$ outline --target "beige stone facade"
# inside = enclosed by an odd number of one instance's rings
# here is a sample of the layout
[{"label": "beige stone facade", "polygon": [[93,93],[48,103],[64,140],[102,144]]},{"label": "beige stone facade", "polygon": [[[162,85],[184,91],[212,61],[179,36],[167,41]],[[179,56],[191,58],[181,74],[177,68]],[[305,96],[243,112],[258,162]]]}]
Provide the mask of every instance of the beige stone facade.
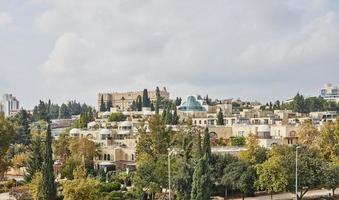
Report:
[{"label": "beige stone facade", "polygon": [[[142,97],[143,95],[143,91],[138,91],[134,92],[125,92],[119,93],[121,92],[105,93],[99,93],[98,96],[98,108],[100,108],[102,98],[105,105],[107,105],[107,102],[110,101],[112,102],[112,107],[121,110],[127,110],[131,106],[133,101],[137,101],[136,100],[139,95]],[[166,99],[169,99],[170,93],[166,90],[165,86],[164,88],[160,89],[160,96]],[[148,96],[152,102],[156,100],[156,92],[157,91],[153,90],[152,91],[148,90]]]}]

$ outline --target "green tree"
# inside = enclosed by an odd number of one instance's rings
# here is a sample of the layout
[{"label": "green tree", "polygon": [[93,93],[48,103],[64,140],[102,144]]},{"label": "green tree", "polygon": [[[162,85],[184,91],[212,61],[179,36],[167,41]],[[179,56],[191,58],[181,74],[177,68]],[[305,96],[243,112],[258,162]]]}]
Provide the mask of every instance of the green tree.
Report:
[{"label": "green tree", "polygon": [[203,156],[198,162],[194,168],[193,178],[191,194],[191,200],[209,200],[210,198],[210,187],[209,174],[207,173],[208,169],[208,161],[206,156]]},{"label": "green tree", "polygon": [[217,116],[217,125],[224,125],[224,117],[223,113],[221,109],[220,108]]},{"label": "green tree", "polygon": [[311,120],[306,120],[308,121],[303,122],[299,128],[297,133],[298,139],[298,143],[304,145],[306,145],[310,147],[315,145],[319,137],[319,133],[318,129],[314,126]]},{"label": "green tree", "polygon": [[48,125],[45,142],[45,148],[44,161],[42,169],[43,179],[43,199],[48,200],[52,200],[56,199],[56,189],[54,177],[53,164],[54,163],[52,157],[52,139],[50,125]]},{"label": "green tree", "polygon": [[325,163],[327,164],[323,166],[325,167],[323,170],[324,175],[322,181],[322,185],[326,188],[332,190],[332,196],[336,195],[335,194],[335,189],[338,187],[339,183],[339,163]]},{"label": "green tree", "polygon": [[30,182],[35,174],[37,172],[41,171],[42,168],[41,165],[44,161],[44,157],[43,155],[44,151],[43,140],[41,136],[35,136],[37,137],[33,137],[32,142],[30,146],[30,154],[27,161],[26,173],[25,178],[24,176],[26,182]]},{"label": "green tree", "polygon": [[137,97],[136,103],[137,109],[137,111],[142,111],[142,106],[143,106],[142,102],[142,98],[139,94]]},{"label": "green tree", "polygon": [[305,113],[307,112],[305,104],[305,100],[303,96],[304,95],[302,95],[298,93],[297,94],[293,99],[292,104],[292,109],[294,112]]},{"label": "green tree", "polygon": [[202,156],[198,161],[194,169],[193,178],[192,188],[191,193],[191,200],[206,200],[210,199],[211,194],[210,191],[211,187],[210,170],[209,163],[211,159],[210,134],[207,127],[205,130],[203,141],[202,150]]},{"label": "green tree", "polygon": [[159,114],[159,109],[161,101],[161,99],[159,87],[156,87],[156,96],[155,109],[155,113],[158,114]]},{"label": "green tree", "polygon": [[239,160],[241,161],[234,162],[226,166],[224,170],[224,174],[222,178],[222,181],[225,186],[226,190],[228,186],[231,190],[239,190],[241,191],[243,195],[243,199],[246,194],[253,194],[254,192],[254,183],[256,179],[256,172],[254,168],[248,162]]},{"label": "green tree", "polygon": [[116,112],[118,113],[112,113],[109,118],[109,121],[112,122],[117,122],[124,121],[126,120],[126,116],[122,113],[120,112]]},{"label": "green tree", "polygon": [[70,143],[70,138],[68,134],[64,133],[63,133],[61,134],[60,134],[58,139],[53,141],[53,148],[54,156],[58,159],[59,159],[64,163],[71,154],[69,147]]},{"label": "green tree", "polygon": [[246,138],[243,136],[238,136],[236,137],[231,137],[230,140],[230,145],[233,146],[244,146],[246,143]]},{"label": "green tree", "polygon": [[110,100],[108,100],[106,105],[107,111],[110,111],[110,109],[112,106],[112,101]]},{"label": "green tree", "polygon": [[284,191],[287,187],[288,183],[288,176],[285,171],[281,164],[282,162],[280,158],[278,157],[272,157],[263,163],[257,165],[257,171],[258,179],[256,182],[257,188],[261,190],[264,190],[271,194],[271,200],[272,198],[272,194],[276,192],[280,192]]},{"label": "green tree", "polygon": [[44,102],[40,100],[39,102],[38,109],[38,120],[47,120],[48,116],[48,110],[47,106]]},{"label": "green tree", "polygon": [[136,149],[137,164],[138,166],[136,174],[134,178],[134,182],[136,186],[139,190],[145,189],[147,193],[151,195],[152,197],[163,188],[167,188],[168,184],[168,179],[167,172],[168,168],[167,163],[167,157],[170,140],[170,136],[171,130],[167,128],[165,124],[159,115],[153,115],[149,120],[149,126],[150,132],[146,132],[143,128],[139,130],[139,138]]},{"label": "green tree", "polygon": [[101,98],[99,111],[102,112],[107,111],[106,107],[104,102],[103,95],[101,95]]},{"label": "green tree", "polygon": [[253,134],[249,134],[246,138],[246,149],[248,150],[242,151],[241,151],[239,155],[240,159],[249,161],[253,164],[259,164],[264,162],[265,160],[266,162],[267,157],[266,153],[267,151],[264,147],[260,147],[257,139],[255,135]]},{"label": "green tree", "polygon": [[190,136],[188,134],[186,137],[185,135],[182,144],[183,153],[182,154],[178,164],[179,168],[178,173],[175,179],[175,184],[178,195],[179,198],[183,200],[189,200],[190,198],[190,192],[192,188],[192,182],[193,170],[193,165],[191,157],[192,150],[193,144]]},{"label": "green tree", "polygon": [[69,180],[64,183],[63,184],[63,189],[62,193],[64,197],[64,200],[77,200],[82,199],[80,200],[85,200],[102,199],[99,197],[102,197],[98,191],[100,184],[100,182],[96,180],[88,178],[81,179]]},{"label": "green tree", "polygon": [[43,192],[43,179],[42,174],[41,172],[36,172],[32,178],[32,181],[28,184],[28,188],[29,188],[32,195],[34,199],[35,200],[40,200],[44,199]]},{"label": "green tree", "polygon": [[59,119],[67,119],[71,118],[71,113],[69,109],[66,104],[63,103],[60,108],[59,113]]},{"label": "green tree", "polygon": [[330,160],[334,162],[338,162],[339,164],[339,119],[337,119],[336,122],[327,122],[321,129],[318,142],[318,146],[319,146],[321,150],[320,151],[322,155],[323,155],[325,159]]},{"label": "green tree", "polygon": [[151,104],[149,97],[148,98],[148,93],[147,89],[144,89],[143,92],[142,103],[142,107],[150,107],[150,102]]},{"label": "green tree", "polygon": [[4,117],[3,114],[0,113],[0,180],[2,180],[4,174],[7,170],[9,163],[9,161],[5,159],[5,156],[7,151],[12,143],[15,136],[15,132],[13,124],[9,123]]},{"label": "green tree", "polygon": [[31,117],[26,110],[21,109],[15,116],[18,126],[15,141],[16,143],[21,144],[28,145],[30,142],[31,137],[30,130]]}]

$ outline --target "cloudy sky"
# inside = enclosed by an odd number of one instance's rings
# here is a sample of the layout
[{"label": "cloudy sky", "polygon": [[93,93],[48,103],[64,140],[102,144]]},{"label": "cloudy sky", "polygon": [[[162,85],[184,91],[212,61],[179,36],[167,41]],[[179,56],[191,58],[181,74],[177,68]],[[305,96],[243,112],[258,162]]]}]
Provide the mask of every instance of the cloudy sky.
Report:
[{"label": "cloudy sky", "polygon": [[248,100],[258,100],[264,102],[277,99],[287,99],[299,91],[307,95],[316,95],[324,83],[331,82],[339,86],[339,1],[321,0],[209,0],[20,0],[0,0],[0,93],[12,93],[20,99],[24,107],[29,108],[37,103],[39,99],[50,99],[54,102],[61,102],[74,99],[94,105],[98,92],[141,90],[145,88],[153,88],[158,85],[167,87],[173,97],[199,93],[216,98],[240,98]]}]

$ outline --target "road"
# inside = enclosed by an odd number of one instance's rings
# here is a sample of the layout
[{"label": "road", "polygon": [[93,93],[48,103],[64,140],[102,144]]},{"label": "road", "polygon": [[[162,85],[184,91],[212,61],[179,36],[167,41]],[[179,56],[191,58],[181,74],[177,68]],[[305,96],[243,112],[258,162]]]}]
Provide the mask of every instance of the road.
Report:
[{"label": "road", "polygon": [[[324,196],[329,194],[330,192],[331,191],[324,189],[320,189],[322,190],[311,190],[306,193],[304,197],[309,197]],[[290,200],[295,199],[295,195],[291,193],[283,193],[279,194],[273,195],[273,199],[276,200]],[[271,196],[270,195],[266,195],[264,196],[250,197],[246,197],[245,200],[271,200]],[[338,187],[335,191],[335,195],[339,193],[339,189]],[[225,198],[215,198],[215,200],[222,200]],[[232,200],[240,200],[243,198],[235,198]],[[231,199],[233,198],[228,198]]]},{"label": "road", "polygon": [[15,198],[14,197],[10,197],[9,194],[10,193],[0,193],[0,200],[15,200]]}]

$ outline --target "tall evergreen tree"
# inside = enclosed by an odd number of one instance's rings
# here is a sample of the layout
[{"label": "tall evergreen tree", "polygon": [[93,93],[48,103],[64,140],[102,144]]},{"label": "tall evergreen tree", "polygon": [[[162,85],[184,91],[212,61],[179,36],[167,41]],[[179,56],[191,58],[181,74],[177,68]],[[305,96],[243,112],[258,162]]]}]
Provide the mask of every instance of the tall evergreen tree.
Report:
[{"label": "tall evergreen tree", "polygon": [[108,111],[110,111],[110,109],[112,106],[112,101],[110,100],[109,99],[106,105],[107,112]]},{"label": "tall evergreen tree", "polygon": [[203,141],[202,149],[202,153],[200,159],[199,159],[197,164],[194,169],[191,196],[191,200],[210,200],[211,193],[210,193],[212,182],[211,184],[209,163],[211,159],[211,155],[210,138],[208,128],[206,128],[205,131]]},{"label": "tall evergreen tree", "polygon": [[139,95],[138,94],[136,103],[137,107],[137,111],[142,111],[142,97]]},{"label": "tall evergreen tree", "polygon": [[159,114],[159,108],[161,99],[159,87],[156,87],[156,96],[155,109],[155,113],[158,114]]},{"label": "tall evergreen tree", "polygon": [[142,107],[150,107],[150,100],[148,96],[148,92],[147,89],[144,89],[143,92]]},{"label": "tall evergreen tree", "polygon": [[166,114],[165,123],[169,125],[170,124],[172,124],[172,113],[171,106],[170,102],[167,106],[166,110]]},{"label": "tall evergreen tree", "polygon": [[203,156],[206,156],[207,160],[209,161],[211,157],[211,151],[210,138],[209,129],[207,128],[205,128],[203,142],[202,148]]},{"label": "tall evergreen tree", "polygon": [[46,104],[42,101],[40,99],[38,107],[38,119],[41,120],[46,120],[48,116],[48,112]]},{"label": "tall evergreen tree", "polygon": [[71,118],[71,114],[69,109],[66,104],[63,103],[60,108],[59,113],[59,119],[67,119]]},{"label": "tall evergreen tree", "polygon": [[220,109],[218,113],[217,120],[217,125],[224,125],[224,116],[222,110]]},{"label": "tall evergreen tree", "polygon": [[48,124],[47,133],[46,132],[45,150],[44,161],[42,170],[43,178],[43,199],[46,200],[52,200],[56,199],[56,190],[54,174],[53,168],[52,149],[52,140],[50,124]]},{"label": "tall evergreen tree", "polygon": [[100,112],[102,112],[106,111],[106,107],[104,102],[103,95],[101,95],[101,102],[100,100],[101,104],[100,102],[100,109],[99,107]]},{"label": "tall evergreen tree", "polygon": [[177,114],[177,109],[174,103],[173,106],[173,110],[172,121],[172,125],[177,125],[179,120],[179,116]]},{"label": "tall evergreen tree", "polygon": [[42,163],[44,162],[44,158],[43,155],[44,149],[41,136],[37,136],[33,138],[32,141],[30,148],[31,152],[30,156],[28,158],[26,170],[27,172],[24,178],[25,178],[25,181],[30,182],[35,174],[37,172],[41,171],[42,167]]},{"label": "tall evergreen tree", "polygon": [[21,109],[16,115],[15,118],[17,119],[19,127],[18,128],[15,141],[17,143],[19,143],[27,145],[30,143],[31,134],[30,133],[30,129],[31,117],[26,110]]}]

